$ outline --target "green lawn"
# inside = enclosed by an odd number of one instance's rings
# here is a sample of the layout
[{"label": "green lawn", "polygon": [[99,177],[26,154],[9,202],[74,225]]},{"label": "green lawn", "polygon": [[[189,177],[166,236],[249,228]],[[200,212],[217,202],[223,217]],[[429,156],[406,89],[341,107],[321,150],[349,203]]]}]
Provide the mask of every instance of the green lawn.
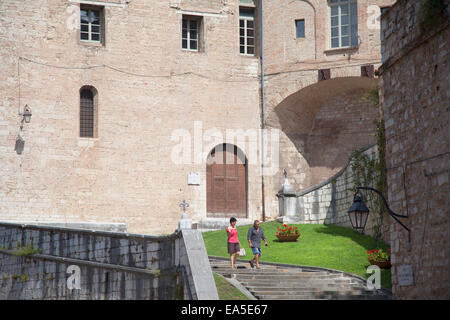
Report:
[{"label": "green lawn", "polygon": [[238,289],[228,282],[223,278],[215,273],[213,273],[213,274],[220,300],[248,300],[250,299],[246,296],[240,291]]},{"label": "green lawn", "polygon": [[[349,228],[314,224],[296,225],[302,234],[296,242],[279,242],[275,235],[277,226],[283,226],[277,222],[269,222],[261,224],[269,244],[268,248],[263,246],[261,261],[295,264],[307,266],[318,266],[348,272],[367,278],[372,274],[365,273],[369,264],[366,251],[377,248],[387,249],[389,245],[383,242],[377,242],[369,236],[360,234]],[[225,230],[202,233],[205,243],[208,255],[228,257],[226,241],[227,237]],[[246,249],[247,255],[242,259],[249,259],[253,257],[247,241],[247,231],[251,226],[238,227],[238,237],[242,247]],[[390,269],[381,269],[382,286],[391,289],[391,280]]]}]

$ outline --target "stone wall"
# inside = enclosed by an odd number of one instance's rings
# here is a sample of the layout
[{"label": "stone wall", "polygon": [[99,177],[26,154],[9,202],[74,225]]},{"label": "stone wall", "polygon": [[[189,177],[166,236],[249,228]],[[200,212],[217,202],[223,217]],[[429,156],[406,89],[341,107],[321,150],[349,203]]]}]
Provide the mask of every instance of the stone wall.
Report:
[{"label": "stone wall", "polygon": [[[342,169],[351,151],[375,142],[371,131],[377,110],[369,107],[361,98],[369,91],[376,88],[376,79],[361,78],[361,66],[373,65],[375,69],[381,65],[380,44],[380,29],[374,9],[392,5],[395,0],[357,0],[358,30],[361,40],[358,46],[347,48],[331,48],[330,33],[330,21],[328,1],[322,0],[270,0],[264,1],[265,81],[265,102],[267,127],[280,129],[280,168],[275,175],[265,178],[265,193],[266,215],[272,219],[278,218],[278,203],[276,195],[283,182],[283,168],[288,171],[290,182],[295,189],[301,191],[320,183]],[[305,38],[296,38],[294,22],[298,19],[305,19]],[[318,81],[318,69],[330,69],[331,80]],[[357,121],[365,130],[354,133],[355,128],[349,124]],[[375,80],[370,85],[366,80]],[[329,116],[329,121],[325,120],[324,115]],[[307,127],[314,122],[314,128]]]},{"label": "stone wall", "polygon": [[[0,299],[217,299],[217,293],[205,250],[201,233],[194,230],[184,231],[167,236],[156,237],[143,235],[93,231],[77,229],[0,223]],[[80,268],[80,289],[70,289],[67,284],[71,274],[67,273],[68,267],[74,265]],[[31,255],[22,255],[20,250],[32,250]]]},{"label": "stone wall", "polygon": [[[16,221],[106,222],[125,223],[131,233],[166,234],[173,232],[178,222],[178,203],[185,198],[190,204],[188,212],[194,223],[206,218],[206,157],[213,147],[214,133],[219,133],[217,144],[225,142],[226,129],[259,130],[261,124],[260,57],[239,55],[239,0],[111,1],[96,2],[104,8],[106,26],[104,43],[100,45],[80,42],[77,11],[82,0],[38,0],[32,1],[2,0],[0,7],[0,220]],[[330,51],[328,6],[326,1],[265,0],[265,99],[268,118],[283,100],[302,89],[318,82],[318,69],[331,68],[331,78],[361,77],[361,65],[373,64],[376,68],[380,63],[379,29],[368,27],[370,6],[392,5],[393,0],[358,0],[358,30],[363,41],[358,47]],[[276,194],[280,186],[283,166],[296,163],[298,170],[292,173],[300,188],[310,187],[311,172],[296,139],[283,132],[280,136],[281,155],[290,155],[281,160],[280,170],[265,180],[266,217],[276,218],[278,214]],[[95,87],[98,93],[98,135],[94,138],[79,138],[79,89],[86,85]],[[258,149],[247,155],[248,163],[248,220],[261,219],[262,207],[261,163]],[[200,16],[203,20],[203,46],[200,52],[181,50],[181,22],[183,14]],[[21,117],[17,113],[26,103],[32,110],[32,119],[21,134],[25,144],[16,149]],[[295,40],[295,19],[305,19],[306,38]],[[200,185],[187,185],[188,172],[200,173]],[[176,151],[178,147],[186,147],[186,162]],[[255,1],[258,25],[261,1]],[[237,141],[233,141],[241,150],[248,149]],[[299,110],[298,117],[304,117],[304,110]],[[323,176],[340,168],[335,166]],[[184,133],[185,139],[173,132]]]},{"label": "stone wall", "polygon": [[[187,212],[194,222],[206,217],[206,158],[215,145],[225,142],[227,129],[253,129],[257,134],[260,128],[259,57],[239,55],[239,0],[171,1],[134,0],[130,2],[106,1],[98,2],[104,9],[106,24],[104,45],[80,42],[77,11],[83,1],[53,0],[1,0],[0,8],[0,220],[16,221],[105,222],[126,224],[129,232],[147,234],[170,234],[176,229],[180,213],[178,204],[185,198],[190,204]],[[95,87],[98,93],[98,136],[93,138],[79,138],[80,88],[86,85]],[[197,14],[203,18],[204,48],[200,53],[181,49],[182,14]],[[261,185],[259,157],[250,153],[248,157],[248,215],[250,219],[259,217],[261,202]],[[27,104],[32,110],[31,122],[24,125],[22,135],[24,142],[22,150],[15,149],[21,118],[18,113]],[[188,172],[200,173],[200,185],[188,185]],[[213,145],[212,132],[221,134]],[[179,151],[185,147],[186,159]],[[247,148],[234,141],[243,151]]]},{"label": "stone wall", "polygon": [[[353,202],[355,186],[355,172],[353,172],[351,164],[352,159],[349,159],[346,166],[333,176],[321,183],[297,194],[297,212],[301,214],[302,223],[313,224],[328,224],[348,227],[352,228],[348,214],[348,210]],[[376,199],[377,195],[370,192],[362,191],[364,201],[371,211],[365,229],[365,233],[374,236],[376,232],[375,226],[379,224],[378,213],[374,211],[374,208],[370,208],[371,203]],[[387,229],[389,216],[385,213],[385,208],[383,208],[383,221],[381,227],[381,235],[383,240],[388,241],[389,237]],[[363,154],[367,155],[373,159],[378,159],[377,145],[372,145],[371,147],[362,149]],[[374,187],[373,181],[368,185],[363,186]]]},{"label": "stone wall", "polygon": [[[388,193],[388,200],[393,210],[409,217],[401,220],[411,230],[409,242],[409,233],[393,220],[390,226],[392,257],[392,280],[394,297],[398,299],[450,299],[449,271],[450,253],[448,246],[450,225],[449,220],[449,186],[450,158],[449,147],[450,143],[449,118],[449,72],[448,55],[450,51],[449,41],[450,37],[448,1],[410,1],[400,0],[382,16],[382,48],[383,64],[381,68],[380,96],[385,120],[387,146],[386,150]],[[436,11],[429,5],[435,5]]]}]

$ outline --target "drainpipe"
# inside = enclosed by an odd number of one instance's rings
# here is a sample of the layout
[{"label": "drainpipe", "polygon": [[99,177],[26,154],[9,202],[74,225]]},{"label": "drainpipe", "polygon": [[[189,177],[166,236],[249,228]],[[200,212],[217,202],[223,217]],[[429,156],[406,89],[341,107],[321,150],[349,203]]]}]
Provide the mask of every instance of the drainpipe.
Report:
[{"label": "drainpipe", "polygon": [[265,99],[264,92],[265,94],[264,87],[264,0],[260,0],[261,8],[261,107],[262,111],[261,118],[261,167],[262,181],[261,179],[262,184],[261,188],[262,192],[262,219],[263,223],[266,219],[265,212],[265,204],[264,181],[264,140],[265,118]]}]

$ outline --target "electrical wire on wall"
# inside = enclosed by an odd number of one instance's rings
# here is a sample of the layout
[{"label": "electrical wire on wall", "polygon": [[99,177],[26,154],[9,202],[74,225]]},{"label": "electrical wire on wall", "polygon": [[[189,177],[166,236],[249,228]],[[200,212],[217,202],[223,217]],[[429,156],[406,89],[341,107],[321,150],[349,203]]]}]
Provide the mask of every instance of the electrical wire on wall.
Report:
[{"label": "electrical wire on wall", "polygon": [[108,69],[125,74],[138,77],[153,78],[165,78],[170,79],[176,77],[181,77],[191,75],[210,80],[222,82],[253,82],[259,80],[259,76],[251,77],[245,77],[249,79],[244,80],[230,79],[224,79],[206,76],[198,73],[189,71],[187,72],[164,74],[160,75],[154,74],[141,74],[125,71],[120,69],[116,67],[105,64],[98,65],[78,66],[74,67],[64,66],[60,66],[42,62],[37,61],[27,58],[23,57],[19,57],[19,61],[22,60],[28,61],[28,62],[44,66],[53,68],[69,70],[86,70],[100,68],[104,68]]}]

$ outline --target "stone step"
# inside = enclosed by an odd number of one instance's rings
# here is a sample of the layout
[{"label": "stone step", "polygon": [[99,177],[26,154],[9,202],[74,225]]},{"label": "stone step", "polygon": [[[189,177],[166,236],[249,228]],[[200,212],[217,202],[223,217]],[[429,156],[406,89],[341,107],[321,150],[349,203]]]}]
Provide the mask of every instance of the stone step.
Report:
[{"label": "stone step", "polygon": [[350,299],[363,300],[367,299],[374,300],[388,300],[392,298],[389,294],[383,291],[376,291],[368,290],[364,280],[341,273],[320,269],[296,267],[268,265],[261,263],[261,269],[252,269],[247,262],[237,262],[238,269],[231,269],[228,261],[222,261],[211,259],[210,261],[213,271],[226,277],[233,278],[238,281],[252,294],[258,299],[264,300],[268,299],[273,300],[314,300],[333,299],[346,300]]},{"label": "stone step", "polygon": [[312,287],[307,285],[287,287],[288,286],[282,286],[278,285],[278,286],[272,285],[274,286],[246,285],[247,289],[250,291],[277,291],[282,290],[291,292],[296,291],[302,292],[305,291],[322,291],[331,290],[329,291],[336,290],[354,290],[363,291],[367,290],[366,288],[347,286],[324,285],[320,286],[316,286]]},{"label": "stone step", "polygon": [[255,295],[260,294],[267,295],[272,294],[281,295],[286,294],[284,295],[295,294],[333,294],[345,292],[356,295],[367,295],[369,296],[378,295],[379,293],[361,288],[253,288],[249,287],[248,290]]},{"label": "stone step", "polygon": [[[337,283],[341,282],[345,283],[354,281],[353,279],[347,278],[337,277],[317,276],[311,277],[295,275],[270,275],[264,276],[254,275],[232,274],[228,274],[235,276],[239,280],[260,280],[283,281],[296,281],[300,282],[315,281],[332,281]],[[225,276],[227,274],[219,273]]]},{"label": "stone step", "polygon": [[243,269],[237,268],[239,269],[223,268],[213,268],[211,269],[215,272],[231,273],[248,274],[254,275],[253,274],[276,275],[281,275],[285,274],[288,275],[295,274],[309,276],[326,276],[343,277],[344,275],[340,273],[315,272],[307,272],[299,270],[280,270],[254,269]]},{"label": "stone step", "polygon": [[260,300],[386,300],[386,298],[382,296],[368,296],[356,294],[347,294],[343,293],[335,294],[327,294],[323,293],[321,294],[303,294],[281,295],[260,295],[254,296]]},{"label": "stone step", "polygon": [[212,270],[215,272],[228,272],[248,274],[262,274],[260,273],[267,274],[304,274],[305,276],[324,275],[342,276],[342,274],[325,272],[320,271],[316,272],[305,271],[293,269],[294,270],[284,269],[273,269],[241,268],[233,269],[229,267],[220,267],[212,266]]}]

